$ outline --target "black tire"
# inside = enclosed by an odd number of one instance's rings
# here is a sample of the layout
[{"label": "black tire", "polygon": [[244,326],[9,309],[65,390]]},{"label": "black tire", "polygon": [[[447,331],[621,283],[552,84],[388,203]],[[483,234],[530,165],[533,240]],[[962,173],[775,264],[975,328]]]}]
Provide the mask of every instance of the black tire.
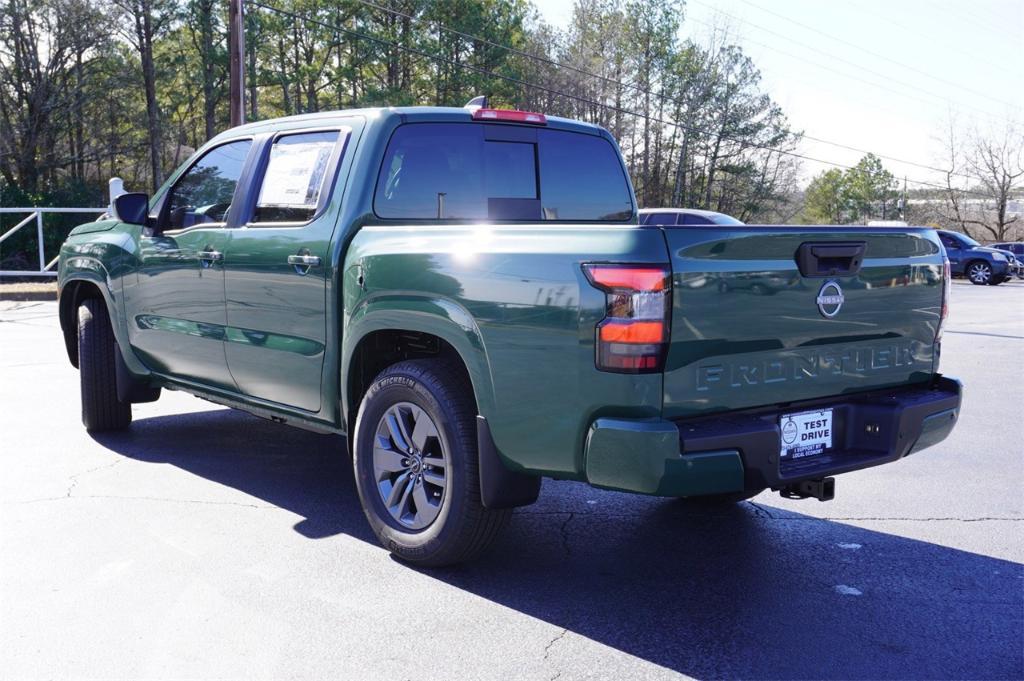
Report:
[{"label": "black tire", "polygon": [[974,285],[988,285],[993,279],[993,273],[991,265],[985,261],[977,260],[968,263],[964,270],[966,278]]},{"label": "black tire", "polygon": [[[441,567],[471,560],[489,546],[510,517],[512,509],[486,509],[481,502],[476,434],[476,413],[471,386],[462,377],[461,368],[442,360],[425,359],[400,362],[386,369],[374,380],[361,402],[354,431],[353,467],[360,500],[370,525],[381,544],[399,558],[417,566]],[[411,405],[427,415],[436,431],[432,447],[441,447],[439,456],[446,460],[446,484],[435,516],[423,529],[411,529],[388,509],[375,461],[374,446],[387,415],[395,409],[405,409],[400,405]],[[398,488],[397,480],[391,488]]]},{"label": "black tire", "polygon": [[82,421],[89,432],[120,430],[127,428],[132,419],[131,403],[119,401],[117,393],[115,354],[118,350],[106,306],[101,299],[86,299],[78,309],[78,347],[82,413]]},{"label": "black tire", "polygon": [[763,489],[758,489],[739,492],[735,492],[689,497],[682,497],[678,499],[685,504],[697,508],[711,508],[729,506],[751,499],[765,490]]},{"label": "black tire", "polygon": [[989,285],[994,286],[1000,285],[1009,279],[1009,276],[1005,276],[1003,277],[992,277],[990,281],[989,280]]}]

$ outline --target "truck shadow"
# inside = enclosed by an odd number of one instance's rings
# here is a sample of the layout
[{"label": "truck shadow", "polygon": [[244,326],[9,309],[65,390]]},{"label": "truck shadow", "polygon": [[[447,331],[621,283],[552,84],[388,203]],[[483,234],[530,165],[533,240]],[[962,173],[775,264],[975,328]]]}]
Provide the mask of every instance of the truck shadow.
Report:
[{"label": "truck shadow", "polygon": [[[423,574],[588,639],[696,678],[1020,678],[1024,672],[1024,594],[1024,565],[786,511],[766,504],[742,504],[716,512],[690,508],[680,502],[601,491],[576,483],[546,481],[539,503],[517,511],[495,548],[475,564]],[[137,420],[126,433],[94,436],[108,449],[135,460],[175,466],[213,482],[231,487],[304,517],[294,529],[310,539],[345,534],[377,545],[359,505],[342,438],[284,428],[229,409]],[[573,659],[558,635],[543,654],[555,669]]]}]

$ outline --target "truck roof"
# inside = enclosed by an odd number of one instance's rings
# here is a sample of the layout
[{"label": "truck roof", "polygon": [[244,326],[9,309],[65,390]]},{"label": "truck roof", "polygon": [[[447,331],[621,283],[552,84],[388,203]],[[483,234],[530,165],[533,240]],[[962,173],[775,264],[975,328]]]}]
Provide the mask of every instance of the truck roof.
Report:
[{"label": "truck roof", "polygon": [[690,208],[670,207],[662,208],[655,207],[651,208],[644,208],[637,211],[641,214],[662,213],[682,213],[709,217],[719,215],[724,215],[724,213],[709,210]]},{"label": "truck roof", "polygon": [[[472,122],[472,109],[461,107],[410,106],[406,107],[381,107],[324,111],[263,120],[250,123],[227,130],[216,136],[217,140],[228,139],[247,134],[256,134],[282,128],[301,127],[305,124],[330,125],[352,115],[373,119],[388,117],[403,117],[406,121],[435,122]],[[600,135],[610,135],[604,129],[596,125],[576,120],[546,115],[547,125],[543,127]],[[494,124],[509,124],[498,121]]]}]

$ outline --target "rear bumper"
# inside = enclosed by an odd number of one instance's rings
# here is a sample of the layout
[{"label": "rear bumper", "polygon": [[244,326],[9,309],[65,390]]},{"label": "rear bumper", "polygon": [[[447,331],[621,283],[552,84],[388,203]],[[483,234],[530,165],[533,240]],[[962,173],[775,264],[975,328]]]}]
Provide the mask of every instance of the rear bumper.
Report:
[{"label": "rear bumper", "polygon": [[[665,496],[691,496],[767,488],[780,488],[803,480],[814,479],[892,462],[942,441],[953,430],[959,415],[962,387],[958,380],[937,376],[930,383],[754,410],[727,413],[678,421],[599,418],[591,426],[585,446],[586,477],[594,486]],[[793,461],[780,461],[779,415],[824,407],[833,408],[834,446],[828,453]]]}]

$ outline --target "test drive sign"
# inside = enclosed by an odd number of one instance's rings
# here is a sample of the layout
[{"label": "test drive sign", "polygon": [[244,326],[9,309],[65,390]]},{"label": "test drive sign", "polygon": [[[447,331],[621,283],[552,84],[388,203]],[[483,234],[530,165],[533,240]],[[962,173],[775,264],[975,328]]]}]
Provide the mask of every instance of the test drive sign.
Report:
[{"label": "test drive sign", "polygon": [[800,458],[820,454],[832,447],[833,423],[833,409],[826,409],[785,415],[780,418],[780,457],[785,458]]}]

